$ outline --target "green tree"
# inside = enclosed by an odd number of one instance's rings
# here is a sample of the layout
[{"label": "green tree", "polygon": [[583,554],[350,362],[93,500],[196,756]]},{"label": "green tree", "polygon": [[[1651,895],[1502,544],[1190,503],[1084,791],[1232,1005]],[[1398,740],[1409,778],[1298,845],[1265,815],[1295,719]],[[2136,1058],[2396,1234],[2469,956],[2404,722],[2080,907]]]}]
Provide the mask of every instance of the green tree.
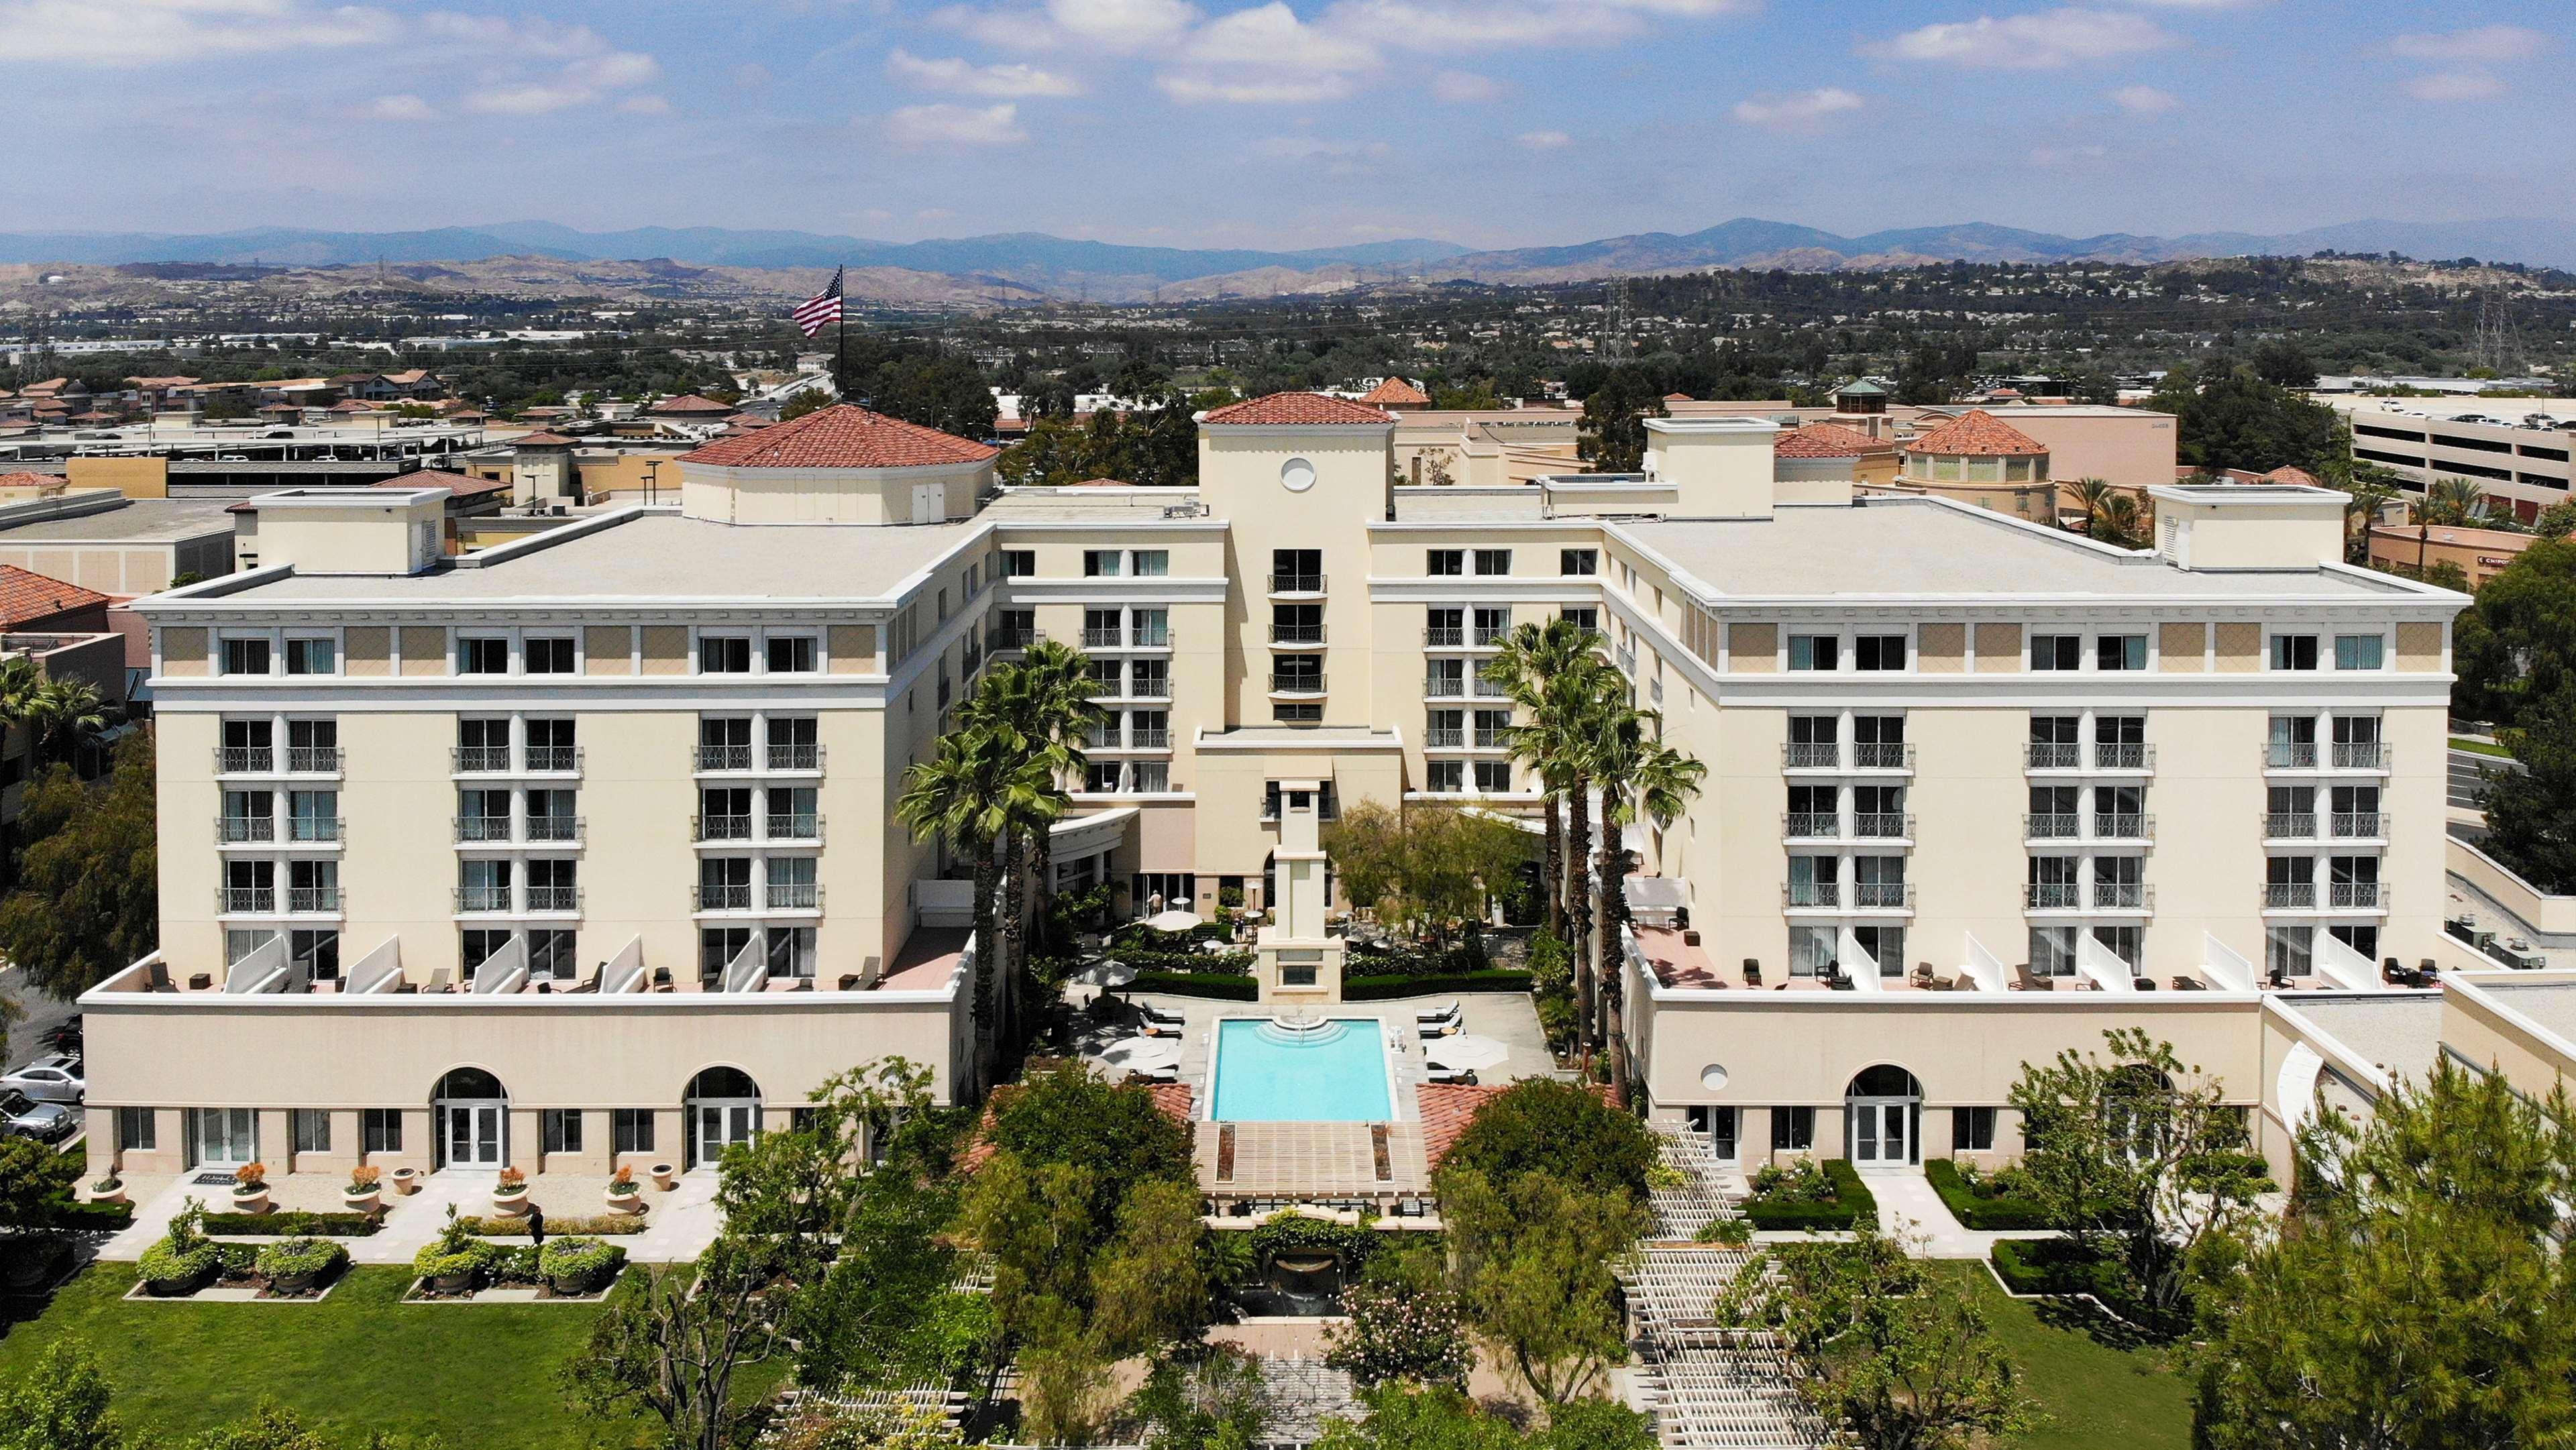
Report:
[{"label": "green tree", "polygon": [[1349,901],[1378,913],[1380,919],[1446,940],[1455,922],[1472,939],[1494,900],[1507,894],[1528,853],[1524,835],[1509,821],[1440,804],[1395,808],[1371,801],[1344,808],[1339,820],[1324,826],[1323,843]]},{"label": "green tree", "polygon": [[[1634,862],[1626,843],[1627,828],[1648,820],[1659,830],[1668,826],[1700,791],[1707,775],[1707,765],[1663,743],[1660,714],[1630,708],[1623,694],[1610,696],[1592,719],[1598,733],[1592,764],[1602,787],[1604,838],[1599,877],[1603,903],[1603,933],[1607,955],[1630,919],[1625,882]],[[1624,1092],[1629,1079],[1627,1047],[1622,1017],[1625,971],[1614,959],[1602,980],[1603,1036],[1610,1048],[1612,1079]]]},{"label": "green tree", "polygon": [[305,1425],[290,1409],[273,1401],[264,1401],[243,1422],[199,1435],[187,1442],[187,1450],[336,1450],[331,1441]]},{"label": "green tree", "polygon": [[779,417],[780,422],[792,421],[831,405],[835,400],[828,390],[821,388],[808,388],[793,395],[781,406]]},{"label": "green tree", "polygon": [[967,1442],[942,1414],[912,1406],[869,1407],[852,1410],[824,1407],[808,1401],[776,1428],[769,1450],[964,1450]]},{"label": "green tree", "polygon": [[58,1206],[81,1172],[81,1159],[32,1138],[14,1136],[0,1140],[0,1226],[18,1230],[46,1229],[59,1218]]},{"label": "green tree", "polygon": [[2466,477],[2446,476],[2433,480],[2427,487],[2416,511],[2418,523],[2436,526],[2464,527],[2477,524],[2488,509],[2488,497],[2482,485]]},{"label": "green tree", "polygon": [[2455,689],[2454,712],[2508,726],[2537,723],[2531,706],[2560,699],[2576,682],[2576,538],[2536,540],[2478,589],[2476,608],[2455,626],[2454,657],[2460,680]]},{"label": "green tree", "polygon": [[2490,831],[2482,847],[2547,894],[2576,893],[2576,683],[2569,684],[2546,705],[2517,711],[2526,724],[2501,728],[2498,736],[2522,769],[2483,768],[2481,801]]},{"label": "green tree", "polygon": [[1597,983],[1592,932],[1592,805],[1603,712],[1611,703],[1626,704],[1628,686],[1600,652],[1600,636],[1561,618],[1542,625],[1531,623],[1516,628],[1482,673],[1500,685],[1515,707],[1515,722],[1504,730],[1505,746],[1539,775],[1550,834],[1557,834],[1559,811],[1563,813],[1562,836],[1550,867],[1552,915],[1562,914],[1551,926],[1564,939],[1574,962],[1578,1049],[1589,1053],[1596,1020]]},{"label": "green tree", "polygon": [[1023,762],[1011,775],[1001,848],[1004,865],[1002,935],[1007,953],[1003,961],[1016,988],[1028,974],[1025,936],[1026,905],[1037,894],[1030,885],[1052,881],[1051,826],[1071,808],[1065,784],[1084,773],[1089,732],[1102,713],[1091,701],[1089,659],[1079,651],[1057,641],[1033,641],[1020,661],[991,667],[959,713],[960,729],[990,734],[990,749]]},{"label": "green tree", "polygon": [[2252,354],[2252,366],[2257,376],[2267,383],[2289,389],[2306,389],[2315,387],[2318,375],[2314,361],[2303,347],[2293,341],[2277,340],[2260,345]]},{"label": "green tree", "polygon": [[1567,915],[1564,824],[1556,799],[1565,793],[1564,764],[1556,755],[1557,733],[1547,728],[1546,712],[1560,702],[1549,688],[1560,676],[1576,676],[1603,668],[1600,635],[1560,616],[1543,624],[1528,621],[1514,628],[1480,673],[1500,686],[1528,727],[1514,726],[1506,731],[1505,742],[1515,761],[1538,775],[1549,801],[1544,814],[1544,875],[1549,930],[1563,938]]},{"label": "green tree", "polygon": [[1276,1417],[1276,1405],[1258,1360],[1228,1345],[1195,1346],[1157,1360],[1146,1381],[1126,1404],[1122,1417],[1142,1426],[1145,1450],[1246,1450],[1265,1441],[1265,1432]]},{"label": "green tree", "polygon": [[1361,1419],[1329,1421],[1317,1450],[1654,1450],[1657,1440],[1645,1416],[1601,1399],[1579,1400],[1552,1407],[1548,1428],[1528,1434],[1502,1413],[1489,1409],[1449,1385],[1421,1389],[1387,1384],[1362,1396],[1369,1412]]},{"label": "green tree", "polygon": [[1541,1400],[1554,1407],[1582,1397],[1603,1383],[1607,1367],[1625,1355],[1616,1275],[1646,1227],[1646,1212],[1624,1190],[1588,1191],[1545,1172],[1531,1172],[1500,1183],[1475,1168],[1444,1166],[1435,1182],[1454,1257],[1456,1280],[1471,1325]]},{"label": "green tree", "polygon": [[2562,499],[2541,509],[2534,521],[2533,532],[2544,539],[2563,539],[2576,531],[2576,500]]},{"label": "green tree", "polygon": [[1380,1279],[1374,1275],[1343,1290],[1345,1324],[1328,1332],[1327,1363],[1350,1374],[1357,1385],[1366,1388],[1392,1381],[1463,1388],[1473,1367],[1472,1347],[1464,1332],[1462,1303],[1455,1292],[1442,1284],[1422,1284],[1399,1278]]},{"label": "green tree", "polygon": [[1651,375],[1640,367],[1613,368],[1583,400],[1583,416],[1578,429],[1578,457],[1591,464],[1594,472],[1633,473],[1642,470],[1647,438],[1644,420],[1669,415]]},{"label": "green tree", "polygon": [[0,1450],[122,1450],[130,1443],[110,1407],[111,1389],[94,1354],[79,1340],[61,1340],[48,1347],[25,1378],[0,1390]]},{"label": "green tree", "polygon": [[735,1393],[737,1374],[770,1358],[782,1348],[778,1317],[785,1297],[769,1294],[778,1267],[770,1246],[727,1229],[702,1253],[695,1265],[648,1265],[631,1292],[611,1298],[584,1349],[563,1367],[562,1380],[575,1405],[606,1418],[646,1411],[660,1419],[672,1444],[695,1450],[726,1450],[766,1417],[766,1406]]},{"label": "green tree", "polygon": [[102,783],[82,783],[66,766],[49,769],[26,789],[17,826],[21,841],[14,888],[0,903],[0,953],[23,968],[30,983],[48,994],[70,999],[153,951],[158,946],[157,855],[153,745],[149,732],[138,731],[118,744],[110,776]]},{"label": "green tree", "polygon": [[991,437],[999,408],[981,371],[969,360],[945,356],[918,356],[884,361],[865,377],[865,386],[844,391],[844,397],[863,398],[874,411],[964,438],[979,439]]},{"label": "green tree", "polygon": [[2333,409],[2264,379],[2251,366],[2239,366],[2209,377],[2189,368],[2173,368],[2148,406],[2177,415],[2179,459],[2185,464],[2209,470],[2238,468],[2260,473],[2291,465],[2322,474],[2349,458],[2348,432]]},{"label": "green tree", "polygon": [[1776,1332],[1810,1372],[1796,1382],[1801,1400],[1830,1423],[1848,1427],[1857,1444],[1872,1450],[1968,1450],[2017,1437],[2038,1423],[2038,1406],[1968,1283],[1942,1266],[1910,1256],[1904,1244],[1864,1223],[1850,1242],[1801,1244],[1757,1253],[1732,1279],[1713,1309],[1719,1321]]},{"label": "green tree", "polygon": [[[1029,788],[1025,759],[1010,758],[986,731],[960,730],[941,736],[932,759],[908,767],[894,817],[919,839],[938,839],[952,855],[966,858],[973,879],[973,939],[978,953],[971,1010],[977,1047],[969,1093],[989,1081],[995,1049],[996,981],[1009,965],[997,928],[1002,908],[1003,842],[1012,820],[1008,795],[1016,788]],[[6,911],[0,906],[0,940],[6,937]]]},{"label": "green tree", "polygon": [[2115,1253],[2139,1306],[2152,1315],[2171,1316],[2185,1309],[2186,1269],[2197,1245],[2243,1218],[2256,1194],[2271,1188],[2262,1159],[2248,1154],[2243,1114],[2224,1100],[2222,1084],[2138,1028],[2105,1031],[2106,1054],[2063,1049],[2051,1063],[2026,1063],[2008,1098],[2021,1117],[2028,1146],[2021,1167],[2028,1193],[2056,1226]]},{"label": "green tree", "polygon": [[2202,1352],[2194,1442],[2211,1450],[2569,1446],[2576,1443],[2576,1268],[2557,1240],[2565,1204],[2576,1190],[2576,1134],[2563,1089],[2540,1101],[2518,1093],[2501,1073],[2470,1073],[2439,1061],[2423,1084],[2401,1084],[2380,1099],[2367,1126],[2331,1115],[2303,1135],[2301,1189],[2277,1232],[2246,1232],[2228,1241],[2200,1301]]},{"label": "green tree", "polygon": [[1485,1100],[1447,1153],[1445,1165],[1478,1171],[1494,1184],[1508,1186],[1534,1174],[1548,1175],[1587,1193],[1623,1193],[1642,1202],[1658,1152],[1653,1134],[1633,1115],[1608,1106],[1594,1091],[1548,1078],[1529,1078],[1517,1082]]}]

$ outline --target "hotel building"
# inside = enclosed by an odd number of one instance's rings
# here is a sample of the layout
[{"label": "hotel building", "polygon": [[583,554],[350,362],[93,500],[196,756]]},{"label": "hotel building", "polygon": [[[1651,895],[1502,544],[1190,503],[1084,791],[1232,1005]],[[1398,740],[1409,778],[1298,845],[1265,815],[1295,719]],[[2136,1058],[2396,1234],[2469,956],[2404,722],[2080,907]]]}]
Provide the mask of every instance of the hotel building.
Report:
[{"label": "hotel building", "polygon": [[387,1165],[597,1171],[630,1160],[693,1163],[790,1112],[824,1076],[891,1052],[931,1065],[942,1099],[972,1095],[968,871],[892,821],[892,804],[986,663],[1048,637],[1088,654],[1104,713],[1053,851],[1059,886],[1111,882],[1119,907],[1268,899],[1282,782],[1320,782],[1323,803],[1461,801],[1532,818],[1538,796],[1501,745],[1510,707],[1479,672],[1514,625],[1566,615],[1592,626],[1672,742],[1709,764],[1707,787],[1680,819],[1636,830],[1638,929],[1607,947],[1652,1112],[1698,1123],[1727,1158],[1817,1151],[1880,1167],[2017,1148],[2004,1097],[2021,1064],[2141,1025],[2219,1075],[2252,1113],[2274,1083],[2265,1004],[2302,993],[2384,995],[2383,960],[2474,966],[2442,930],[2444,726],[2454,594],[2343,565],[2341,495],[2298,487],[2157,488],[2158,548],[2132,553],[1951,499],[1858,492],[1846,457],[1776,455],[1777,424],[1744,416],[1654,420],[1646,472],[1441,487],[1397,483],[1391,416],[1350,401],[1291,393],[1207,413],[1196,489],[995,489],[992,449],[840,406],[681,457],[677,502],[611,511],[463,559],[438,552],[443,490],[292,490],[260,497],[259,567],[148,599],[160,720],[162,949],[87,995],[92,1162],[152,1173],[261,1159],[276,1173]]}]

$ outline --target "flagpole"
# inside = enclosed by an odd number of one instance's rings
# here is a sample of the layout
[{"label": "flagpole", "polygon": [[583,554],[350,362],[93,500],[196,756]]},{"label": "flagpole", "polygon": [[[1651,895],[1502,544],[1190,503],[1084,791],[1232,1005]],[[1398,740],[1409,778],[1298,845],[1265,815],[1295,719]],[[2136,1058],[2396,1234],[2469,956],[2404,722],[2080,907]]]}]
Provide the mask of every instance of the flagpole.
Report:
[{"label": "flagpole", "polygon": [[846,395],[847,371],[846,342],[846,314],[848,304],[846,294],[846,262],[836,267],[836,281],[841,283],[842,296],[837,310],[836,327],[837,363],[835,378],[837,401],[845,403],[849,401]]}]

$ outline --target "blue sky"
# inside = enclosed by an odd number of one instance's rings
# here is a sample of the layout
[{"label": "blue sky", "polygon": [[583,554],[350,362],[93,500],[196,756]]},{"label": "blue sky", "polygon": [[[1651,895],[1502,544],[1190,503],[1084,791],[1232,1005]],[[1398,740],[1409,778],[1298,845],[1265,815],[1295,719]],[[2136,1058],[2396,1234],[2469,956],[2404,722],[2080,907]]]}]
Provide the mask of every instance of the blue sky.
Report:
[{"label": "blue sky", "polygon": [[1977,220],[2071,233],[2280,230],[2380,215],[2408,220],[2565,215],[2576,192],[2576,107],[2566,103],[2576,11],[2566,0],[2431,4],[2374,0],[1362,0],[620,0],[620,4],[333,3],[329,0],[0,0],[0,92],[11,96],[11,161],[0,169],[0,229],[217,229],[266,223],[383,230],[537,217],[595,229],[647,224],[793,227],[897,239],[1025,229],[1135,243],[1298,247],[1427,234],[1481,247],[1554,243],[1754,215],[1846,231]]}]

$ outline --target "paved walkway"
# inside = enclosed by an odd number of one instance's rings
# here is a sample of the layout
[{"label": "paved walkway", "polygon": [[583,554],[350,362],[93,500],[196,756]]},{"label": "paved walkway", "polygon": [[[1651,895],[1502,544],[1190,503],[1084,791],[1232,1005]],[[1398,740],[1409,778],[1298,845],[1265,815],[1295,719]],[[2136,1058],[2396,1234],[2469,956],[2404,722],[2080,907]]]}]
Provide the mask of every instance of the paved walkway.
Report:
[{"label": "paved walkway", "polygon": [[1864,1181],[1876,1199],[1881,1232],[1905,1240],[1923,1258],[1985,1260],[1999,1240],[2049,1238],[2058,1236],[2048,1231],[1975,1231],[1961,1225],[1920,1171],[1864,1174]]},{"label": "paved walkway", "polygon": [[[406,1264],[441,1231],[450,1204],[463,1216],[490,1216],[495,1173],[452,1170],[427,1175],[416,1193],[397,1196],[387,1189],[384,1224],[377,1234],[340,1240],[356,1264]],[[645,1184],[646,1225],[642,1233],[617,1237],[632,1261],[652,1263],[693,1261],[713,1239],[721,1224],[714,1200],[718,1180],[713,1171],[682,1174],[668,1193]],[[133,1225],[106,1240],[97,1257],[113,1261],[133,1261],[166,1233],[168,1223],[192,1197],[203,1201],[211,1212],[230,1212],[228,1188],[196,1185],[191,1177],[128,1180],[137,1205]],[[606,1216],[604,1175],[536,1175],[529,1184],[529,1197],[547,1213],[551,1233],[560,1235],[565,1220]],[[282,1211],[343,1212],[341,1176],[315,1173],[284,1176],[272,1186],[272,1205]]]}]

